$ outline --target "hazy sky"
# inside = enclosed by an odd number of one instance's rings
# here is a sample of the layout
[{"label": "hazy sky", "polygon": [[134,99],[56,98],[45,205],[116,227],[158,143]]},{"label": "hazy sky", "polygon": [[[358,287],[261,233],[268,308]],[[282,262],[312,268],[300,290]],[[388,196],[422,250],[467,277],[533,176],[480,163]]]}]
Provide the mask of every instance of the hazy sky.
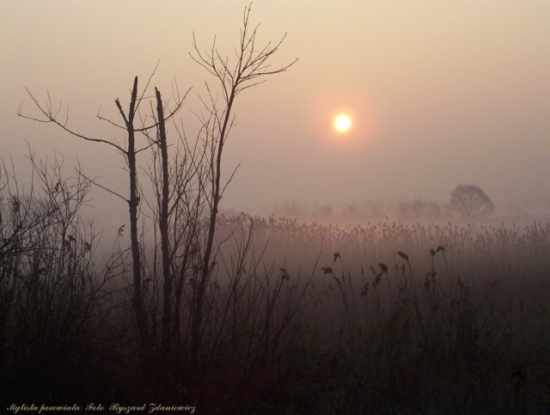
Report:
[{"label": "hazy sky", "polygon": [[[226,173],[242,163],[223,201],[225,207],[272,206],[287,200],[337,206],[371,199],[402,200],[420,198],[444,202],[457,184],[479,184],[500,208],[520,198],[550,199],[550,0],[440,1],[346,1],[298,0],[278,1],[256,0],[252,7],[252,23],[260,23],[259,39],[264,42],[288,36],[272,62],[275,67],[300,59],[289,71],[270,78],[267,83],[240,95],[236,106],[237,124],[228,143],[224,163]],[[0,87],[0,145],[2,158],[21,161],[28,143],[39,156],[52,155],[53,149],[62,153],[69,168],[78,160],[90,176],[101,176],[102,183],[124,192],[127,179],[120,156],[107,146],[82,142],[49,125],[39,124],[16,117],[20,102],[28,115],[37,114],[24,88],[28,87],[41,101],[47,93],[70,107],[69,126],[80,132],[104,139],[124,139],[120,132],[95,118],[101,105],[101,114],[117,120],[114,98],[127,102],[134,75],[144,82],[160,59],[160,66],[152,82],[169,98],[175,78],[181,91],[194,87],[181,116],[193,131],[193,115],[209,75],[189,58],[194,31],[200,45],[207,49],[216,34],[220,48],[230,54],[237,42],[246,1],[228,0],[162,1],[0,1],[1,66]],[[335,114],[346,110],[353,119],[352,129],[346,134],[336,133],[331,126]],[[92,195],[97,202],[108,196],[97,188]],[[108,201],[124,211],[125,207],[111,197]]]}]

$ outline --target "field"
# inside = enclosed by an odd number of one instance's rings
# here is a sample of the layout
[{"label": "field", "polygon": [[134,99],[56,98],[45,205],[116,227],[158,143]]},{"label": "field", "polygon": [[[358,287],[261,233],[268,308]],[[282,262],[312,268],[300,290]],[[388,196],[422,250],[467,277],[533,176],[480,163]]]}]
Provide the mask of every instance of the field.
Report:
[{"label": "field", "polygon": [[341,229],[333,226],[303,225],[289,219],[255,220],[258,239],[269,240],[266,258],[286,253],[283,276],[289,275],[284,287],[291,291],[308,285],[300,295],[300,311],[291,317],[292,332],[279,368],[279,378],[262,400],[265,407],[256,406],[256,413],[291,413],[415,413],[548,413],[550,390],[548,294],[550,225],[538,223],[527,225],[439,224],[378,223]]},{"label": "field", "polygon": [[[376,222],[353,226],[322,225],[275,217],[220,216],[212,272],[206,290],[200,348],[193,351],[190,338],[197,284],[191,260],[175,288],[179,302],[174,304],[173,350],[162,350],[162,282],[155,260],[158,248],[143,251],[146,310],[151,332],[151,353],[144,357],[140,350],[131,307],[132,284],[128,277],[128,251],[122,248],[123,227],[106,264],[100,265],[93,230],[77,217],[78,203],[68,194],[86,189],[66,186],[66,196],[54,212],[45,204],[3,197],[2,259],[1,266],[2,403],[85,404],[92,402],[127,405],[160,402],[165,405],[192,405],[202,414],[539,414],[550,413],[550,223],[517,224]],[[41,213],[41,221],[28,219],[27,212]]]}]

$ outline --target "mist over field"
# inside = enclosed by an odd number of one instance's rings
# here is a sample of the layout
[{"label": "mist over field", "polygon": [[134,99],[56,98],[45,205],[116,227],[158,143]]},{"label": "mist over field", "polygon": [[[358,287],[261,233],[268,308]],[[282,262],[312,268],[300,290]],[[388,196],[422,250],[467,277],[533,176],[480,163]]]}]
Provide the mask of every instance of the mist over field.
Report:
[{"label": "mist over field", "polygon": [[143,411],[137,405],[160,405],[165,413],[238,414],[413,414],[544,414],[550,412],[550,181],[550,2],[505,0],[497,2],[307,1],[93,2],[4,2],[0,3],[1,68],[0,93],[0,400],[12,412],[24,410],[19,403],[35,402],[51,411],[100,401],[106,411]]},{"label": "mist over field", "polygon": [[[548,211],[550,189],[548,184],[550,85],[548,5],[544,2],[463,2],[451,5],[436,1],[408,4],[398,1],[336,4],[332,2],[260,2],[253,3],[254,23],[259,23],[260,40],[276,42],[286,33],[281,50],[270,64],[275,68],[299,58],[292,69],[241,95],[235,106],[236,122],[227,146],[223,169],[225,179],[240,165],[221,207],[238,210],[271,209],[287,200],[309,205],[331,206],[335,210],[349,204],[378,200],[385,202],[420,199],[445,203],[456,184],[477,184],[491,197],[499,212],[506,213],[511,205],[530,212]],[[62,101],[61,115],[69,108],[69,127],[98,138],[124,140],[123,132],[96,118],[97,114],[116,122],[121,119],[113,100],[128,101],[134,75],[145,81],[159,64],[151,85],[157,86],[169,100],[175,81],[181,93],[193,87],[180,115],[189,138],[195,136],[199,124],[193,114],[201,111],[199,96],[205,96],[204,80],[213,81],[191,58],[193,32],[202,49],[209,49],[213,36],[229,58],[238,39],[242,8],[248,3],[210,1],[196,3],[169,2],[163,7],[145,2],[134,8],[132,3],[94,4],[11,2],[2,4],[3,65],[1,87],[1,139],[4,160],[22,161],[28,145],[41,157],[60,151],[70,171],[78,159],[86,173],[118,191],[125,191],[124,164],[115,150],[77,140],[50,125],[35,124],[16,116],[20,103],[26,115],[37,115],[25,86],[44,104],[49,90],[53,104]],[[96,187],[91,195],[98,219],[112,214],[117,201]],[[335,133],[331,120],[340,112],[349,113],[354,121],[348,134]],[[174,141],[175,126],[168,126]]]}]

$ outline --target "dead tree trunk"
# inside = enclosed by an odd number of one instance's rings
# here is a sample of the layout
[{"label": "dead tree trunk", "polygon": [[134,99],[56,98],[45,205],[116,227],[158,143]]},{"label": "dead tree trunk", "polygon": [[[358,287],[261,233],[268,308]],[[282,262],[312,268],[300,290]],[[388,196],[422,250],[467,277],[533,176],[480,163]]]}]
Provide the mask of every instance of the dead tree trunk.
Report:
[{"label": "dead tree trunk", "polygon": [[162,272],[164,285],[163,294],[163,315],[162,319],[163,333],[161,345],[162,358],[167,360],[172,349],[172,309],[171,305],[172,301],[173,280],[170,268],[170,253],[169,240],[168,217],[169,193],[169,169],[168,162],[167,142],[162,100],[160,92],[155,88],[157,102],[158,136],[158,143],[161,153],[162,183],[161,205],[159,223],[161,238],[162,264]]},{"label": "dead tree trunk", "polygon": [[147,325],[145,313],[143,308],[142,287],[142,274],[141,255],[138,236],[138,209],[140,198],[138,194],[136,153],[135,132],[134,121],[136,112],[138,77],[136,76],[134,81],[128,115],[125,114],[118,98],[114,100],[124,121],[128,135],[128,147],[126,153],[129,171],[130,189],[130,197],[128,201],[129,206],[130,226],[130,233],[132,260],[133,276],[133,297],[132,302],[141,349],[143,358],[147,358],[149,351],[149,343]]}]

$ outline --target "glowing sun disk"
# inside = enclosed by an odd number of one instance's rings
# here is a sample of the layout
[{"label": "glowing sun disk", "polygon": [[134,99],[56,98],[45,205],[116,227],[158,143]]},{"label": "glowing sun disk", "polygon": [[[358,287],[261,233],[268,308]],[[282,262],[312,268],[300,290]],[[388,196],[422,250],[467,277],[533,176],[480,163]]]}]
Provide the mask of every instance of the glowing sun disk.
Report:
[{"label": "glowing sun disk", "polygon": [[334,120],[334,127],[337,131],[341,132],[345,132],[349,130],[351,126],[352,122],[350,117],[348,115],[344,114],[339,114]]}]

